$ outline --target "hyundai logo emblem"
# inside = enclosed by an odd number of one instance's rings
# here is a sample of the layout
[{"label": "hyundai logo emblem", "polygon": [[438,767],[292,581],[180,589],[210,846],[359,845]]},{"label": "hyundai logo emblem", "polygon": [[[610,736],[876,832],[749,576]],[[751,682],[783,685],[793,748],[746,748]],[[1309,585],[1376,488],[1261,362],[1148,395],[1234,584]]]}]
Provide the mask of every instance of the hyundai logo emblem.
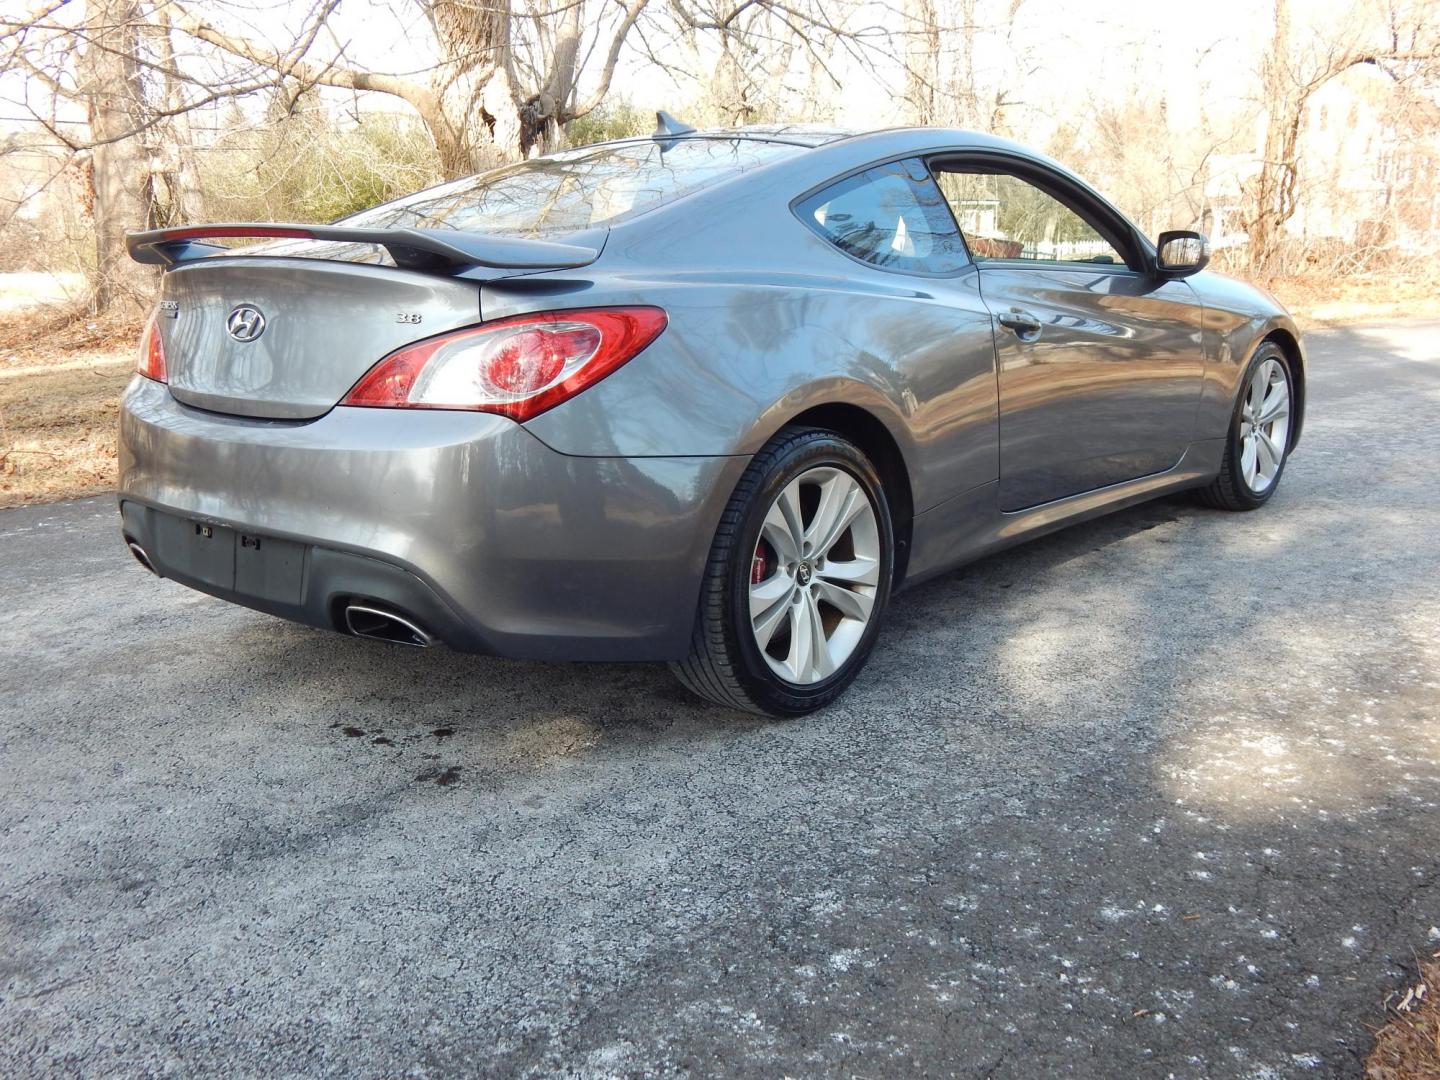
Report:
[{"label": "hyundai logo emblem", "polygon": [[242,304],[235,307],[229,314],[226,321],[226,328],[232,338],[241,342],[255,341],[264,331],[266,323],[263,313],[257,308],[248,304]]}]

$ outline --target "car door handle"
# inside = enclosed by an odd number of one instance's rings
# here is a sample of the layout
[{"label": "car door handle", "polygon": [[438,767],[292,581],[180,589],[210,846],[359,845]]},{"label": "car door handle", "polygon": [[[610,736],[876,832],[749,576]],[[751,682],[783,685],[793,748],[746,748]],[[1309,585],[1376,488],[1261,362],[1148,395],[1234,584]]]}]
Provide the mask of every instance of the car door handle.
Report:
[{"label": "car door handle", "polygon": [[1013,307],[1010,311],[997,316],[997,321],[1003,326],[1013,331],[1019,338],[1031,338],[1038,335],[1042,329],[1042,325],[1039,319],[1027,312]]}]

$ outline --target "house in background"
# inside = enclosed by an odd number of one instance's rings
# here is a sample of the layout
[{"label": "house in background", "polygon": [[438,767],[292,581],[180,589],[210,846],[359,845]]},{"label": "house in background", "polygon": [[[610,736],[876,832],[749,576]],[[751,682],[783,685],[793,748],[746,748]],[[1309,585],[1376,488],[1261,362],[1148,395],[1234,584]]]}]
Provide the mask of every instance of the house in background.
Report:
[{"label": "house in background", "polygon": [[[1299,182],[1295,212],[1283,226],[1283,236],[1303,253],[1321,259],[1342,254],[1415,256],[1440,251],[1440,104],[1403,91],[1390,76],[1374,65],[1357,65],[1340,74],[1313,92],[1303,115],[1297,150]],[[1249,240],[1242,228],[1246,195],[1256,182],[1264,130],[1260,127],[1256,153],[1212,156],[1205,186],[1206,209],[1199,227],[1209,235],[1215,248],[1235,247]]]}]

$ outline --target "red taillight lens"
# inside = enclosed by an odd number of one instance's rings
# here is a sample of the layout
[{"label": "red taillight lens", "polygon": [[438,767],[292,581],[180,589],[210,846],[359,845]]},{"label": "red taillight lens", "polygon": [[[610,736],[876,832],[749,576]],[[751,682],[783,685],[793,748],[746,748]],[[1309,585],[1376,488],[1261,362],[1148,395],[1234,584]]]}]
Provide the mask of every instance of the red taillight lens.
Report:
[{"label": "red taillight lens", "polygon": [[521,329],[507,336],[490,349],[480,371],[481,382],[489,388],[508,395],[519,396],[535,393],[556,382],[568,363],[581,362],[595,353],[602,342],[601,332],[592,326],[581,323],[567,324],[544,328]]},{"label": "red taillight lens", "polygon": [[166,364],[161,336],[153,316],[143,331],[137,356],[136,371],[143,376],[162,383],[167,381]]},{"label": "red taillight lens", "polygon": [[341,404],[372,407],[456,409],[496,412],[522,422],[564,401],[609,374],[649,345],[667,325],[665,311],[650,306],[549,312],[504,319],[407,346],[383,359],[358,382]]}]

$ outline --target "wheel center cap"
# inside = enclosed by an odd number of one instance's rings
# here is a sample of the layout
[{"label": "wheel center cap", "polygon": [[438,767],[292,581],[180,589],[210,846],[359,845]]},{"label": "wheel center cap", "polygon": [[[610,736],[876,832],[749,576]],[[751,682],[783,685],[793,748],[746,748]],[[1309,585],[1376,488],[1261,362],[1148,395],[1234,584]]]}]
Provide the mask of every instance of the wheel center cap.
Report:
[{"label": "wheel center cap", "polygon": [[809,562],[802,561],[797,568],[797,581],[802,586],[808,586],[812,580],[813,571]]}]

